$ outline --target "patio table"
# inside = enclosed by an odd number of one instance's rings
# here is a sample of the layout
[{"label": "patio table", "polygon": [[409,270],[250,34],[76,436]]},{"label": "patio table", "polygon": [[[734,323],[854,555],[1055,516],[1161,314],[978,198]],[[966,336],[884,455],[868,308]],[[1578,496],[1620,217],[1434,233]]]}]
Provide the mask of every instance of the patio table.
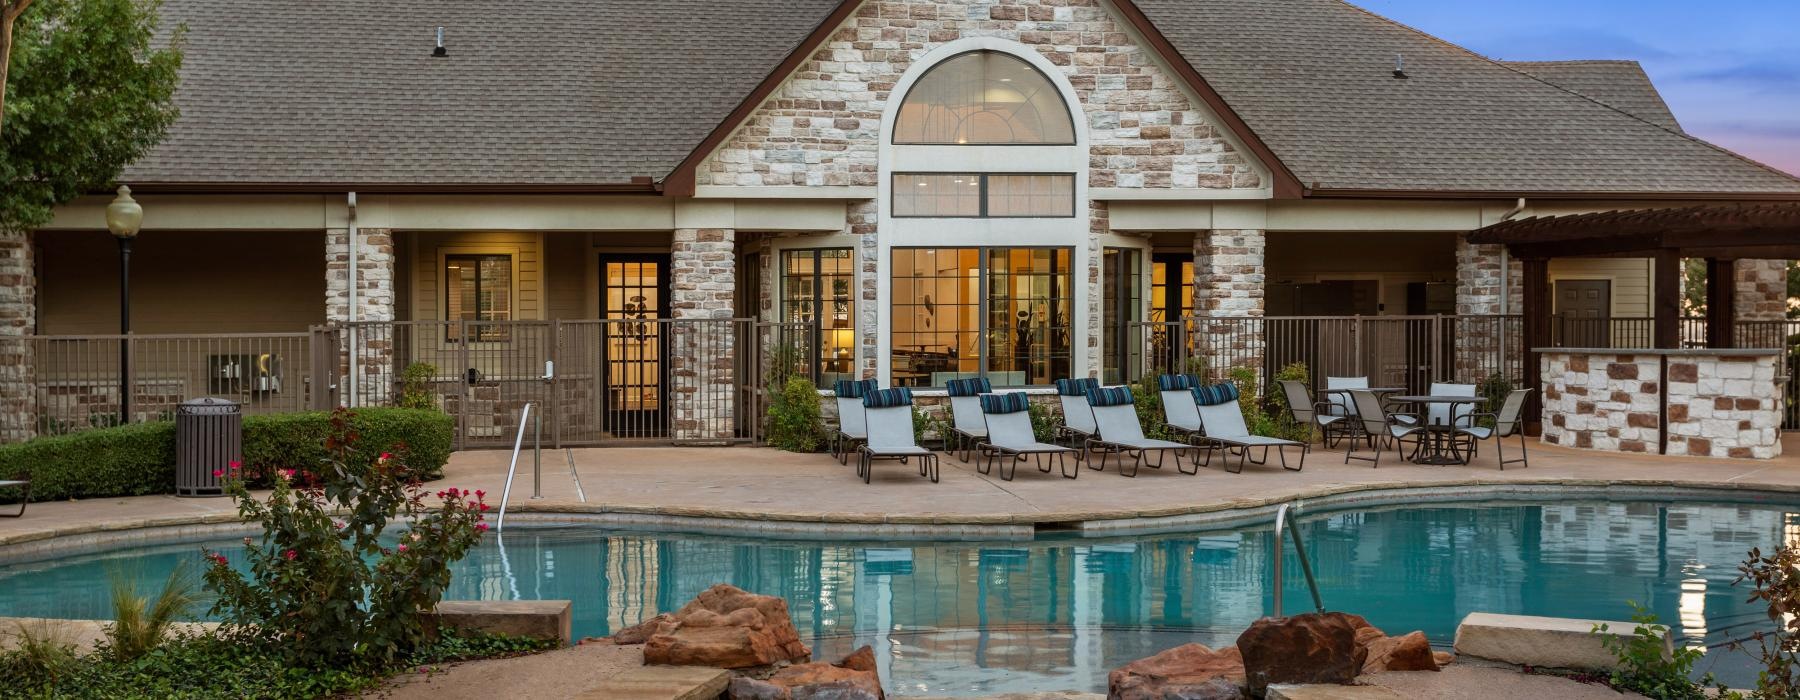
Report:
[{"label": "patio table", "polygon": [[[1428,421],[1423,427],[1430,439],[1422,442],[1413,462],[1423,465],[1467,464],[1455,447],[1453,438],[1456,428],[1453,424],[1433,424]],[[1404,395],[1391,397],[1393,402],[1416,404],[1427,407],[1433,404],[1444,404],[1449,406],[1448,414],[1454,419],[1457,405],[1465,404],[1480,405],[1486,402],[1485,397],[1437,395]]]}]

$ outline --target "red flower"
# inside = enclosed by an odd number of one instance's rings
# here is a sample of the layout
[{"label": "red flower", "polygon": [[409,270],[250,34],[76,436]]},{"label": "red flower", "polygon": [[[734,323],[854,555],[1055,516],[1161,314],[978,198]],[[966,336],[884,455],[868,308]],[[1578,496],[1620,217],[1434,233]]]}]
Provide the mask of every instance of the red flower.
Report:
[{"label": "red flower", "polygon": [[475,490],[475,494],[478,499],[485,498],[485,490]]},{"label": "red flower", "polygon": [[379,457],[379,461],[384,462],[388,461],[392,457],[391,453],[386,452],[382,452]]},{"label": "red flower", "polygon": [[297,558],[297,551],[290,549],[285,552],[284,556],[287,560],[291,561]]},{"label": "red flower", "polygon": [[221,470],[213,470],[212,474],[214,478],[218,478],[223,477],[225,471]]},{"label": "red flower", "polygon": [[338,529],[342,529],[346,526],[344,522],[334,521],[334,527]]},{"label": "red flower", "polygon": [[233,471],[241,469],[242,465],[241,461],[237,460],[229,461],[228,465]]},{"label": "red flower", "polygon": [[214,552],[212,553],[208,553],[207,557],[211,560],[218,566],[223,566],[227,565],[227,558],[221,554]]},{"label": "red flower", "polygon": [[490,509],[489,505],[485,503],[479,503],[479,510],[484,512]]},{"label": "red flower", "polygon": [[487,523],[483,522],[478,522],[475,527],[478,532],[484,532],[489,529]]},{"label": "red flower", "polygon": [[406,552],[408,549],[405,544],[400,544],[397,546],[397,550],[402,553]]}]

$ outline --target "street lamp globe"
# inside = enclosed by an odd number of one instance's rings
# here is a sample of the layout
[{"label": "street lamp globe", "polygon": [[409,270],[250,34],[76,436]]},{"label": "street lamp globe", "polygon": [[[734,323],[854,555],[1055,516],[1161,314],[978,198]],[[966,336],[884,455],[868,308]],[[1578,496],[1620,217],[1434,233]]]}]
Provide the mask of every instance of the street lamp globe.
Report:
[{"label": "street lamp globe", "polygon": [[105,218],[108,229],[118,238],[127,239],[135,237],[140,229],[143,217],[142,207],[132,197],[128,186],[120,185],[117,196],[106,208]]}]

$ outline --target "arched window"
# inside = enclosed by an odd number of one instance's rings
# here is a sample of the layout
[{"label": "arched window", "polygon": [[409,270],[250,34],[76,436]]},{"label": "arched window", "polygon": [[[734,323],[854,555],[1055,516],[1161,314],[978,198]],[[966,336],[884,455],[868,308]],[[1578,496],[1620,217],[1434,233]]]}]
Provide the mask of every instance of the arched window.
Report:
[{"label": "arched window", "polygon": [[1016,56],[994,51],[975,51],[951,57],[934,66],[911,88],[900,107],[894,131],[894,144],[1026,144],[1071,145],[1075,143],[1074,128],[1069,111],[1056,87],[1044,74]]}]

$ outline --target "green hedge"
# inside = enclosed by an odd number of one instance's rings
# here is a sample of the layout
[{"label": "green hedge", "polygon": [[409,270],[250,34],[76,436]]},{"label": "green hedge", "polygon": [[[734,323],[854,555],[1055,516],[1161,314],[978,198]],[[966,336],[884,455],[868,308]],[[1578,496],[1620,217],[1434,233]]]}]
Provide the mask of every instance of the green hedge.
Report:
[{"label": "green hedge", "polygon": [[[0,478],[9,478],[24,471],[31,472],[33,501],[172,493],[174,489],[175,429],[169,421],[91,430],[0,447]],[[439,478],[451,452],[454,435],[454,421],[450,416],[435,410],[375,408],[356,410],[353,425],[360,436],[358,452],[370,458],[401,443],[407,444],[410,465],[426,472],[429,478]],[[283,468],[305,469],[325,457],[324,439],[329,432],[329,411],[244,417],[243,462],[260,472]]]}]

